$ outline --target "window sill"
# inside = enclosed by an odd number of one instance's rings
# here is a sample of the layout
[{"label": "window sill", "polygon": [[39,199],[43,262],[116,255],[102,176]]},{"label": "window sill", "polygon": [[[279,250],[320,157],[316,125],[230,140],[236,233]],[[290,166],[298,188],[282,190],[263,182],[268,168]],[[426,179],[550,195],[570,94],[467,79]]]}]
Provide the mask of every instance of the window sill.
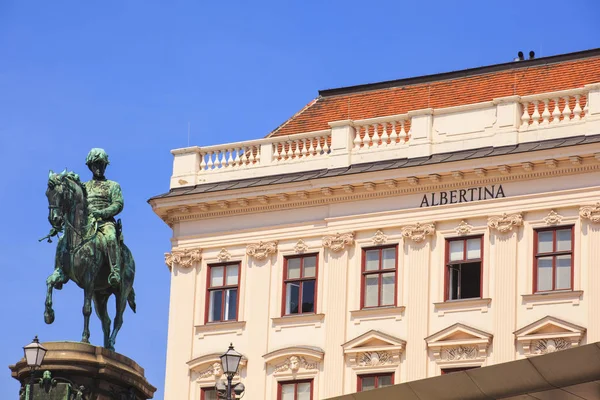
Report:
[{"label": "window sill", "polygon": [[395,321],[400,321],[405,310],[405,306],[401,306],[397,307],[385,307],[369,308],[360,310],[350,311],[350,315],[355,325],[359,325],[363,321],[377,320],[388,319],[395,319]]},{"label": "window sill", "polygon": [[210,322],[203,325],[196,325],[195,330],[198,335],[198,339],[202,339],[206,336],[234,333],[237,335],[241,335],[246,325],[246,321],[230,321],[226,322]]},{"label": "window sill", "polygon": [[544,305],[566,303],[572,303],[573,306],[578,306],[583,294],[582,290],[573,291],[569,290],[567,291],[559,291],[547,292],[532,294],[522,295],[522,302],[526,307],[527,309],[531,309],[535,306],[540,305]]},{"label": "window sill", "polygon": [[306,326],[313,326],[316,328],[320,328],[323,321],[325,317],[325,314],[299,314],[297,315],[292,315],[275,318],[271,319],[276,332],[282,331],[280,329],[286,328]]},{"label": "window sill", "polygon": [[478,310],[484,313],[488,312],[489,306],[491,303],[492,298],[475,298],[471,299],[451,300],[449,301],[434,303],[435,309],[439,317],[443,317],[446,313],[461,312],[465,312]]}]

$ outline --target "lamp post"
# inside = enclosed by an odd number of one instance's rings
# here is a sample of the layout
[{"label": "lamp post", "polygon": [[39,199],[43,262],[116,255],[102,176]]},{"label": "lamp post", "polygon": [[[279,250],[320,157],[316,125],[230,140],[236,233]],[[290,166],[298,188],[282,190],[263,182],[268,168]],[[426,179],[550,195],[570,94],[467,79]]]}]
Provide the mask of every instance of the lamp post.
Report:
[{"label": "lamp post", "polygon": [[47,349],[40,344],[37,336],[34,337],[33,342],[23,347],[25,357],[27,364],[31,370],[30,374],[30,378],[28,400],[33,400],[33,393],[34,373],[35,369],[41,366],[46,353]]},{"label": "lamp post", "polygon": [[241,354],[234,350],[233,344],[230,344],[229,348],[226,353],[220,356],[221,362],[223,368],[223,372],[227,375],[227,382],[226,399],[231,400],[232,388],[232,381],[235,374],[237,373],[242,356]]}]

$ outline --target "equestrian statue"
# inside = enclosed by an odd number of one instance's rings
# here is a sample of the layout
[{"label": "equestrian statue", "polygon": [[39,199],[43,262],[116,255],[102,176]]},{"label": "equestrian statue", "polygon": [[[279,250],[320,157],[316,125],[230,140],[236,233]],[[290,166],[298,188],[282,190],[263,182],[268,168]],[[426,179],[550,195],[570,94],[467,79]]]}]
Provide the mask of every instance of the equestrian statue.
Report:
[{"label": "equestrian statue", "polygon": [[[92,301],[97,315],[101,321],[104,335],[104,347],[113,351],[117,335],[123,323],[123,315],[128,304],[135,313],[136,307],[133,285],[135,273],[135,264],[132,254],[123,241],[120,219],[115,221],[115,216],[122,211],[124,204],[120,186],[117,182],[106,179],[105,170],[109,162],[107,153],[102,149],[93,147],[86,159],[86,164],[94,176],[90,181],[82,183],[78,175],[72,172],[55,173],[50,170],[46,194],[49,204],[49,212],[48,219],[52,227],[49,234],[40,240],[49,239],[63,233],[59,238],[56,251],[54,272],[47,278],[47,290],[44,318],[47,324],[53,323],[55,317],[52,307],[52,297],[53,289],[60,290],[70,279],[84,290],[84,303],[83,307],[84,325],[81,342],[89,343],[89,320],[92,310]],[[108,298],[112,295],[116,297],[116,314],[113,328],[111,333],[111,320],[107,311]]]}]

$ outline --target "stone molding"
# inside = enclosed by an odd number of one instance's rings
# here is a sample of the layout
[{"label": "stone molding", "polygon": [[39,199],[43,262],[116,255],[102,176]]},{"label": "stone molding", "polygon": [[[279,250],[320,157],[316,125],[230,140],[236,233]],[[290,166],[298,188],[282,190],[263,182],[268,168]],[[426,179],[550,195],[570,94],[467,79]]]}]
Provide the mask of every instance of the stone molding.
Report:
[{"label": "stone molding", "polygon": [[277,247],[278,241],[269,241],[265,242],[261,241],[258,243],[248,244],[246,251],[246,255],[253,257],[257,260],[264,260],[269,257],[269,255],[277,252]]},{"label": "stone molding", "polygon": [[188,268],[192,267],[194,263],[200,262],[201,260],[202,249],[198,248],[185,248],[179,249],[175,248],[177,249],[173,249],[171,253],[165,253],[165,263],[171,270],[174,264],[176,264],[184,268]]},{"label": "stone molding", "polygon": [[455,366],[459,366],[467,364],[472,365],[482,365],[487,357],[487,350],[492,341],[493,335],[488,333],[465,325],[460,323],[456,323],[424,339],[434,358],[438,364],[446,366],[450,365]]},{"label": "stone molding", "polygon": [[355,236],[354,232],[348,232],[343,234],[337,233],[332,236],[323,236],[323,247],[328,248],[334,252],[339,252],[343,250],[347,246],[352,246],[354,243],[354,236]]},{"label": "stone molding", "polygon": [[402,228],[402,235],[405,239],[409,239],[416,243],[420,243],[424,241],[428,236],[432,236],[435,232],[435,223],[428,223],[422,224],[418,222],[414,225],[406,226]]},{"label": "stone molding", "polygon": [[582,206],[579,211],[579,214],[582,219],[588,219],[593,223],[599,223],[600,221],[600,202],[599,202],[592,206],[588,205],[586,206]]},{"label": "stone molding", "polygon": [[470,234],[473,229],[473,226],[468,223],[464,220],[462,220],[455,229],[455,232],[459,235],[466,235]]},{"label": "stone molding", "polygon": [[309,247],[304,241],[303,239],[299,239],[294,248],[295,253],[300,254],[305,252],[308,251]]},{"label": "stone molding", "polygon": [[519,227],[523,225],[523,218],[521,213],[509,214],[505,213],[500,216],[493,216],[488,219],[488,226],[490,230],[494,230],[500,233],[507,233],[512,231],[514,227]]},{"label": "stone molding", "polygon": [[514,332],[517,342],[522,344],[525,356],[532,356],[546,354],[578,346],[586,332],[586,328],[579,326],[551,316],[546,316]]},{"label": "stone molding", "polygon": [[371,239],[374,245],[379,245],[387,243],[388,238],[383,232],[380,228],[373,236]]},{"label": "stone molding", "polygon": [[556,225],[560,224],[563,218],[562,216],[553,210],[550,210],[550,211],[547,216],[543,218],[543,219],[546,224],[547,225],[551,226],[552,225]]},{"label": "stone molding", "polygon": [[402,353],[406,346],[406,342],[403,340],[388,334],[375,330],[371,330],[349,341],[342,345],[345,354],[349,364],[353,368],[371,368],[392,365],[399,365]]},{"label": "stone molding", "polygon": [[223,248],[219,251],[219,252],[216,257],[220,262],[225,262],[230,260],[232,256],[231,255],[227,249]]}]

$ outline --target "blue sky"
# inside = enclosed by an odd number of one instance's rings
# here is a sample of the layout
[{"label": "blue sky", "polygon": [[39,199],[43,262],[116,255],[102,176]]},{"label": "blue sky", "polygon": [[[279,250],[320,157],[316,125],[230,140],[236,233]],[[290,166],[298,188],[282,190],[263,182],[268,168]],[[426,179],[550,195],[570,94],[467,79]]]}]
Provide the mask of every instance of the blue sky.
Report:
[{"label": "blue sky", "polygon": [[[169,274],[162,255],[170,249],[170,229],[154,215],[145,200],[167,190],[172,164],[171,149],[186,146],[188,121],[191,126],[191,145],[204,145],[245,140],[266,135],[316,96],[317,90],[467,68],[510,61],[519,50],[544,56],[600,47],[600,4],[596,0],[528,2],[511,0],[495,1],[289,1],[268,2],[119,0],[103,2],[0,0],[0,170],[0,218],[1,317],[4,325],[0,335],[0,365],[12,364],[22,356],[22,349],[37,333],[42,341],[81,339],[83,293],[72,282],[54,296],[56,322],[46,326],[43,320],[46,277],[52,272],[55,245],[36,241],[48,232],[46,188],[48,170],[73,169],[87,180],[90,176],[83,160],[91,147],[104,147],[112,159],[106,176],[121,183],[125,195],[124,236],[136,259],[137,315],[127,311],[116,349],[144,366],[150,382],[158,387],[155,399],[163,398],[169,291]],[[0,399],[16,398],[18,386],[6,367],[0,377]],[[101,328],[93,315],[91,342],[101,344]]]}]

